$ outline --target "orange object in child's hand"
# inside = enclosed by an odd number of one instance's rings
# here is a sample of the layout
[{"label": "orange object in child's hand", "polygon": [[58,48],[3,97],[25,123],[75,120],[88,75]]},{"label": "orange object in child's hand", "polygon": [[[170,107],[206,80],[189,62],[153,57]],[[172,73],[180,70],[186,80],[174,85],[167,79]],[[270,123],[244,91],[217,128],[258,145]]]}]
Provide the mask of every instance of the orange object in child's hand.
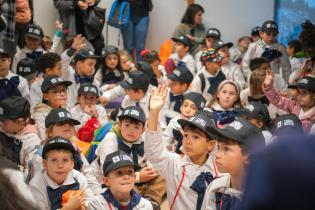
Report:
[{"label": "orange object in child's hand", "polygon": [[62,206],[64,206],[68,201],[70,197],[71,196],[75,196],[80,194],[81,192],[81,190],[70,190],[66,191],[64,194],[63,192],[62,199]]}]

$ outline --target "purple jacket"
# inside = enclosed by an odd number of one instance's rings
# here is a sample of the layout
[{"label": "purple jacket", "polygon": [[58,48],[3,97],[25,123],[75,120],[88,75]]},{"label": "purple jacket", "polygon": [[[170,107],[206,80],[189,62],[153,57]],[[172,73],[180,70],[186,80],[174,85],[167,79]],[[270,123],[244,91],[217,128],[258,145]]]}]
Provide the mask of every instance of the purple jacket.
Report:
[{"label": "purple jacket", "polygon": [[305,113],[303,113],[303,111],[300,106],[297,102],[288,98],[282,96],[278,93],[275,90],[272,86],[272,85],[267,87],[263,87],[263,91],[266,96],[272,104],[281,109],[287,112],[292,113],[298,116],[302,123],[303,128],[306,133],[310,133],[309,132],[312,126],[315,122],[315,107],[314,107],[310,110],[309,110]]}]

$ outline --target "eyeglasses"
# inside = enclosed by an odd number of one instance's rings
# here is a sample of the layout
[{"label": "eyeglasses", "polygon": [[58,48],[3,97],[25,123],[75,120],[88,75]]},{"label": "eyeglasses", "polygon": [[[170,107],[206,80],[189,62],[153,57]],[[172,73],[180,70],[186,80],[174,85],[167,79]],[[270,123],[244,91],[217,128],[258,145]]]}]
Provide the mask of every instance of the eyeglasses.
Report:
[{"label": "eyeglasses", "polygon": [[62,126],[68,124],[66,125],[74,126],[74,122],[70,120],[68,120],[64,121],[55,123],[56,126]]},{"label": "eyeglasses", "polygon": [[55,95],[60,94],[58,95],[63,94],[67,93],[67,90],[69,89],[66,88],[62,88],[64,89],[55,89],[48,91],[48,93],[57,94]]}]

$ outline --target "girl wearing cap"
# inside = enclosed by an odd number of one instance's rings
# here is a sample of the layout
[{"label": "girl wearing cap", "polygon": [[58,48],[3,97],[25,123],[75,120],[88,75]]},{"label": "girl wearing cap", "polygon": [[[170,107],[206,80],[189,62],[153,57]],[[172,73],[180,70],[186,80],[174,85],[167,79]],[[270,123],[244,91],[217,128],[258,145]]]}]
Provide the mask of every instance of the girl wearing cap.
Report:
[{"label": "girl wearing cap", "polygon": [[166,84],[167,80],[166,73],[166,71],[163,65],[160,64],[161,62],[160,58],[157,51],[151,50],[144,50],[141,52],[142,60],[143,61],[149,63],[153,71],[154,75],[154,80],[153,84],[152,82],[150,83],[154,86],[156,86],[159,84]]},{"label": "girl wearing cap", "polygon": [[124,80],[124,74],[120,66],[119,52],[118,48],[113,46],[109,45],[102,50],[103,63],[102,64],[101,69],[97,70],[97,71],[94,78],[94,82],[99,89],[101,93],[105,92],[107,90],[114,88],[118,82]]},{"label": "girl wearing cap", "polygon": [[264,93],[272,104],[281,109],[287,112],[292,113],[297,115],[301,121],[305,133],[315,134],[315,128],[314,124],[315,120],[315,78],[307,76],[300,79],[297,84],[298,92],[297,101],[292,100],[288,98],[284,97],[277,93],[273,87],[273,78],[274,78],[272,70],[266,70],[266,77],[263,84],[263,89]]},{"label": "girl wearing cap", "polygon": [[219,125],[223,125],[231,122],[234,121],[236,116],[237,116],[237,112],[234,110],[239,107],[240,107],[240,91],[238,86],[237,83],[231,80],[224,80],[219,85],[214,98],[209,102],[208,106],[205,110],[212,112],[217,119]]}]

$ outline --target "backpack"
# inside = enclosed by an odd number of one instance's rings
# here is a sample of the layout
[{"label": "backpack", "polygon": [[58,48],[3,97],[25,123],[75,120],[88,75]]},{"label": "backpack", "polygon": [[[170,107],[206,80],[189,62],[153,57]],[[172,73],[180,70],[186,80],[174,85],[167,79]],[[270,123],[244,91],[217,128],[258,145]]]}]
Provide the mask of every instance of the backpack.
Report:
[{"label": "backpack", "polygon": [[121,3],[120,0],[114,0],[114,1],[111,7],[107,23],[111,26],[120,29],[127,27],[129,22],[130,16],[130,4],[128,1],[124,0]]},{"label": "backpack", "polygon": [[90,147],[87,153],[86,152],[86,157],[89,163],[93,162],[96,158],[97,157],[95,153],[95,152],[99,145],[102,141],[108,132],[110,132],[114,124],[114,122],[109,122],[99,128],[95,130],[94,135],[94,140],[91,142]]}]

